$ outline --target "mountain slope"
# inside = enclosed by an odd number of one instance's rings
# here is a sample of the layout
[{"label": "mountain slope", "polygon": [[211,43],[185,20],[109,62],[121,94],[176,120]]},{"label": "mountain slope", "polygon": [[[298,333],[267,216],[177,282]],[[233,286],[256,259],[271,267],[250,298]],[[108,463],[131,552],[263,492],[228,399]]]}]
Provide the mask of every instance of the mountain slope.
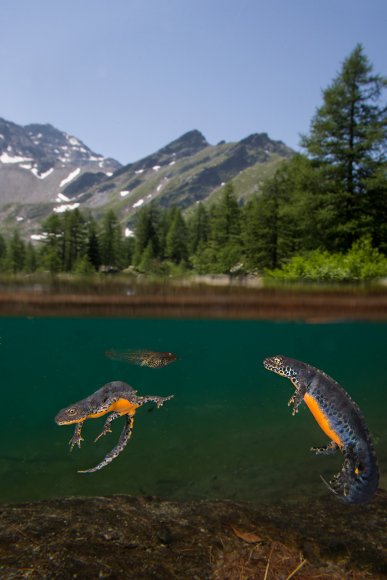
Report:
[{"label": "mountain slope", "polygon": [[[281,161],[292,154],[292,150],[281,142],[271,140],[265,133],[252,135],[239,142],[231,143],[222,142],[214,146],[209,144],[200,132],[195,130],[189,132],[157,152],[135,163],[124,166],[110,177],[104,179],[98,184],[78,190],[75,198],[79,202],[97,210],[101,208],[111,208],[120,213],[123,220],[130,221],[140,206],[155,200],[161,207],[169,207],[174,204],[185,210],[199,201],[209,201],[226,182],[234,180],[238,197],[245,197],[259,190],[260,183],[264,177],[272,173]],[[249,182],[247,190],[243,189],[243,176],[246,171],[249,175],[245,181]]]},{"label": "mountain slope", "polygon": [[0,203],[4,204],[10,202],[25,203],[48,202],[63,199],[63,190],[72,180],[86,172],[99,173],[104,177],[110,175],[121,166],[118,162],[93,152],[80,140],[49,125],[33,124],[21,126],[0,118]]},{"label": "mountain slope", "polygon": [[52,212],[59,212],[77,207],[91,211],[97,218],[110,208],[114,210],[124,226],[132,223],[139,208],[152,201],[165,208],[175,205],[187,211],[199,201],[210,202],[218,196],[224,184],[229,181],[233,181],[237,197],[245,198],[259,191],[262,180],[274,172],[279,163],[292,155],[293,151],[281,142],[271,140],[266,133],[254,134],[238,142],[222,142],[211,146],[198,130],[189,131],[156,152],[140,160],[121,167],[114,161],[95,154],[77,139],[59,131],[49,125],[29,125],[23,128],[7,122],[5,128],[0,119],[0,222],[7,231],[17,226],[24,237],[39,232],[41,221]]}]

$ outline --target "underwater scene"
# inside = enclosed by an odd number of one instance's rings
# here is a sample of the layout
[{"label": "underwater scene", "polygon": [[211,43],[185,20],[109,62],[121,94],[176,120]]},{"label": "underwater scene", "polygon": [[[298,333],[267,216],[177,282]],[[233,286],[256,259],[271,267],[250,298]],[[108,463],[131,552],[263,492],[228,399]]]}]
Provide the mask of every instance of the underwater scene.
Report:
[{"label": "underwater scene", "polygon": [[[339,323],[317,324],[252,321],[80,318],[2,318],[0,325],[0,351],[2,374],[2,402],[0,472],[0,501],[20,502],[71,496],[98,496],[114,494],[157,496],[168,499],[228,499],[258,503],[309,499],[329,493],[319,475],[328,481],[341,469],[342,455],[318,456],[310,452],[310,447],[327,445],[328,440],[304,404],[294,417],[286,404],[295,390],[289,381],[264,369],[263,358],[280,354],[301,360],[323,370],[341,384],[360,407],[373,438],[381,474],[380,487],[387,488],[387,424],[385,418],[387,398],[387,367],[386,363],[387,323]],[[87,420],[83,428],[81,449],[76,444],[70,453],[69,442],[74,432],[74,425],[57,425],[54,420],[60,410],[87,397],[111,381],[124,381],[137,391],[137,396],[173,397],[159,408],[152,400],[143,404],[135,414],[132,436],[127,446],[109,465],[93,473],[77,473],[98,465],[118,442],[126,418],[118,418],[111,423],[111,432],[93,442],[102,431],[106,416]],[[175,354],[162,361],[129,354],[140,350]]]}]

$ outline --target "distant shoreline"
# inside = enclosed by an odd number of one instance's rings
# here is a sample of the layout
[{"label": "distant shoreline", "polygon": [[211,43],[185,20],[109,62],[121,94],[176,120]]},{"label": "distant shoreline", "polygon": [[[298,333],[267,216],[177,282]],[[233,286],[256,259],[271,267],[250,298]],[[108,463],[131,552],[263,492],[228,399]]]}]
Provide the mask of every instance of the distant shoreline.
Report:
[{"label": "distant shoreline", "polygon": [[158,292],[136,290],[128,295],[113,292],[104,294],[82,291],[37,292],[20,289],[12,291],[4,290],[0,292],[0,316],[70,316],[93,317],[153,318],[249,319],[256,320],[298,320],[312,323],[349,320],[378,321],[387,321],[387,293],[383,291],[356,292],[349,290],[334,291],[277,289],[249,289],[215,288],[170,287]]}]

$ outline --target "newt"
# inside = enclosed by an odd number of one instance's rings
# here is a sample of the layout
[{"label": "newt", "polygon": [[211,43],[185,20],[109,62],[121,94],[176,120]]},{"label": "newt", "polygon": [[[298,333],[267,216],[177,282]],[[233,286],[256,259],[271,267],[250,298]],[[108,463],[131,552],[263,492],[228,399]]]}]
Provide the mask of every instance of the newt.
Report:
[{"label": "newt", "polygon": [[289,401],[288,405],[293,404],[293,415],[297,414],[300,403],[305,402],[320,427],[331,441],[324,447],[312,447],[311,450],[318,454],[331,454],[340,450],[344,457],[344,461],[341,471],[334,476],[328,484],[321,475],[322,480],[335,495],[345,502],[357,504],[368,503],[378,488],[379,474],[376,456],[367,426],[358,406],[338,383],[323,371],[303,362],[280,355],[266,358],[263,362],[265,368],[289,379],[295,388],[295,392]]},{"label": "newt", "polygon": [[106,351],[106,356],[114,360],[126,361],[141,366],[146,366],[150,368],[162,368],[177,360],[176,354],[169,352],[161,352],[145,350],[125,351],[117,351],[113,350]]},{"label": "newt", "polygon": [[71,452],[76,444],[80,449],[83,439],[81,434],[84,423],[87,419],[94,419],[110,413],[105,422],[102,431],[97,437],[94,442],[111,431],[110,427],[113,420],[125,415],[125,423],[117,444],[98,465],[90,469],[78,471],[78,473],[90,473],[102,469],[117,457],[123,450],[131,437],[136,410],[144,404],[150,402],[156,403],[158,409],[175,395],[164,397],[150,395],[144,396],[137,396],[137,391],[127,384],[121,381],[113,381],[108,383],[91,395],[59,411],[55,418],[55,422],[59,425],[75,424],[74,434],[69,443]]}]

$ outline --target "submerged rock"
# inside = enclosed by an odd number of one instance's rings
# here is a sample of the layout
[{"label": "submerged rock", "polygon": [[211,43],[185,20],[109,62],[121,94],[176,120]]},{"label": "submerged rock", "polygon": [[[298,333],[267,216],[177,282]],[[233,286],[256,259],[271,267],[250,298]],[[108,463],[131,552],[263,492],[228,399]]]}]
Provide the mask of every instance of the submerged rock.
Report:
[{"label": "submerged rock", "polygon": [[302,579],[382,578],[387,572],[386,519],[387,494],[380,492],[369,506],[347,506],[330,497],[308,503],[252,505],[227,501],[197,501],[177,502],[151,497],[122,496],[56,499],[31,503],[3,505],[0,514],[0,578],[109,578],[202,580],[209,579],[263,578],[267,570],[267,578],[286,578],[297,568],[296,578]]}]

